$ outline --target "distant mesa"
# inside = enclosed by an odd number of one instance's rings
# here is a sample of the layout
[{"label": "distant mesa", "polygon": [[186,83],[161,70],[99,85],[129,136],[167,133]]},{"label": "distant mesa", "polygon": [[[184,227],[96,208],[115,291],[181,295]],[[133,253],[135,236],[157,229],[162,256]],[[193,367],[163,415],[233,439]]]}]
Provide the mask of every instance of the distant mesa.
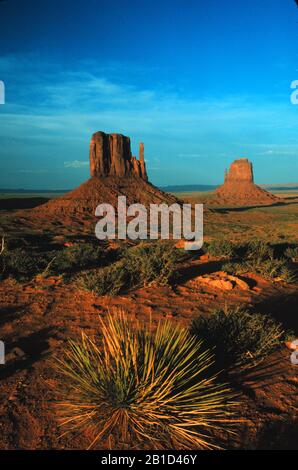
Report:
[{"label": "distant mesa", "polygon": [[136,157],[132,156],[130,138],[121,134],[108,134],[100,131],[93,134],[90,144],[90,171],[91,177],[95,176],[99,177],[114,176],[124,177],[129,176],[138,176],[147,182],[148,179],[144,157],[144,144],[140,142],[139,149],[139,161]]},{"label": "distant mesa", "polygon": [[231,206],[242,206],[265,205],[270,205],[279,202],[281,198],[279,198],[256,185],[254,182],[253,167],[252,163],[246,158],[241,158],[236,160],[230,165],[230,169],[225,171],[224,184],[215,190],[214,195],[209,202],[212,204]]}]

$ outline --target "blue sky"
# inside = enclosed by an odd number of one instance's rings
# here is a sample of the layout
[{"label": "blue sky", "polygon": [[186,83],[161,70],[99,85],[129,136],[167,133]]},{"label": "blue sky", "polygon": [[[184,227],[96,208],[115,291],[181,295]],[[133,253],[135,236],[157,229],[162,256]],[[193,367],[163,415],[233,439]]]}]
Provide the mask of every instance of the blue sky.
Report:
[{"label": "blue sky", "polygon": [[157,185],[177,184],[216,184],[222,182],[224,170],[235,158],[245,156],[253,161],[257,183],[298,182],[298,107],[290,103],[291,82],[298,79],[298,9],[293,0],[209,1],[191,0],[87,0],[6,0],[0,3],[0,80],[4,81],[6,89],[6,105],[0,105],[0,187],[11,188],[58,189],[75,187],[89,176],[88,153],[90,136],[94,131],[118,132],[131,136],[134,154],[139,141],[144,141],[149,177]]}]

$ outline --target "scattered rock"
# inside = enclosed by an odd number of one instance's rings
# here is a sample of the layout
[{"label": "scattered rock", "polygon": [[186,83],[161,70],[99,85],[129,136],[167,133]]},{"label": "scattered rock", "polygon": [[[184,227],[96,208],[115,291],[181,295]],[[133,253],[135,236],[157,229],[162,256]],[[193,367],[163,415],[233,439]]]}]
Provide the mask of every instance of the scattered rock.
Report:
[{"label": "scattered rock", "polygon": [[196,281],[210,286],[224,290],[232,290],[237,287],[243,290],[250,290],[249,286],[246,282],[239,278],[235,276],[230,275],[222,271],[220,271],[215,273],[203,275],[196,278]]},{"label": "scattered rock", "polygon": [[6,354],[5,359],[5,361],[6,363],[11,362],[17,360],[22,360],[26,358],[26,355],[24,351],[18,347],[14,347],[10,352]]},{"label": "scattered rock", "polygon": [[290,341],[286,341],[285,344],[286,347],[291,350],[298,350],[298,339],[296,340]]}]

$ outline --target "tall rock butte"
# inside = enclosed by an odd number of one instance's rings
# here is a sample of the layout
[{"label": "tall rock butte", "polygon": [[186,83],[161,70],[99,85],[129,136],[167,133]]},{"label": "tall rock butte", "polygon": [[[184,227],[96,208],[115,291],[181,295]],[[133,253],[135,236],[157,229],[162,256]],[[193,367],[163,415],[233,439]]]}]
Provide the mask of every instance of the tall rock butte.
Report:
[{"label": "tall rock butte", "polygon": [[210,200],[211,204],[238,206],[267,205],[273,204],[279,201],[279,198],[261,188],[254,183],[253,166],[251,162],[246,158],[241,158],[236,160],[230,165],[230,169],[225,172],[224,184],[215,190],[215,196]]},{"label": "tall rock butte", "polygon": [[114,176],[122,177],[131,176],[137,176],[141,178],[145,181],[148,181],[144,156],[144,144],[140,142],[139,157],[139,161],[136,157],[132,156],[130,138],[121,134],[115,134],[117,133],[108,134],[100,131],[93,134],[90,143],[90,172],[91,176],[101,177]]},{"label": "tall rock butte", "polygon": [[174,203],[183,203],[174,196],[163,192],[148,181],[144,156],[144,144],[140,142],[139,153],[139,159],[132,156],[130,138],[119,134],[107,134],[103,132],[97,132],[91,137],[90,148],[90,169],[91,177],[76,188],[60,197],[47,202],[30,210],[29,218],[34,215],[51,221],[58,220],[63,220],[64,225],[71,225],[77,216],[81,227],[82,221],[94,222],[95,210],[99,204],[108,203],[117,208],[118,204],[118,196],[126,196],[128,205],[136,203],[144,204],[147,208],[152,204],[159,204],[164,203],[170,205]]}]

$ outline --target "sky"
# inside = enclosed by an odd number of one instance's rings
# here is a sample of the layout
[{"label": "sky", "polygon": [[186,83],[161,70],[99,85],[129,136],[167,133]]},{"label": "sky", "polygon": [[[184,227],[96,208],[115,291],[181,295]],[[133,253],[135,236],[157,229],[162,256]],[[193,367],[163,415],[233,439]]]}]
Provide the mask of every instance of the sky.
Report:
[{"label": "sky", "polygon": [[118,132],[131,137],[133,154],[137,153],[138,143],[143,140],[149,177],[154,184],[163,186],[176,184],[218,184],[222,182],[225,168],[236,158],[247,157],[254,163],[255,182],[266,184],[298,182],[298,106],[291,103],[291,83],[298,78],[298,8],[293,0],[252,0],[248,1],[222,0],[54,0],[0,0],[0,79],[5,85],[5,104],[0,105],[0,188],[51,189],[71,189],[89,177],[88,157],[90,136],[97,131]]}]

